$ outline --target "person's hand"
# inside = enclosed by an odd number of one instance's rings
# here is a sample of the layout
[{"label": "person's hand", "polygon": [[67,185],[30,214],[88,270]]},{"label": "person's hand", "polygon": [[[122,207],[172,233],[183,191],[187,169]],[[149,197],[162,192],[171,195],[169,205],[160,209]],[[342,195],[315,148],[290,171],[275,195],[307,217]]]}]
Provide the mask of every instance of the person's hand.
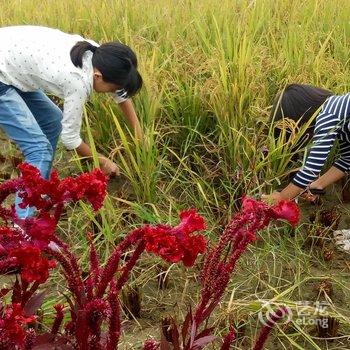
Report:
[{"label": "person's hand", "polygon": [[326,194],[325,193],[325,192],[321,185],[320,185],[318,180],[312,182],[306,190],[299,197],[311,203],[316,203],[320,201],[320,195]]},{"label": "person's hand", "polygon": [[319,179],[317,179],[317,180],[313,182],[309,185],[309,189],[312,190],[310,189],[315,189],[320,191],[324,190],[323,186],[320,183]]},{"label": "person's hand", "polygon": [[319,197],[318,195],[313,194],[309,191],[307,191],[303,192],[300,196],[300,198],[301,198],[307,201],[308,202],[312,203],[316,203],[318,201]]},{"label": "person's hand", "polygon": [[119,176],[120,174],[119,168],[118,168],[117,164],[107,158],[103,156],[100,156],[99,159],[100,167],[102,171],[105,175],[113,177],[114,176]]},{"label": "person's hand", "polygon": [[265,202],[269,204],[277,204],[284,199],[280,192],[276,191],[274,191],[274,192],[268,195],[262,195],[261,199]]}]

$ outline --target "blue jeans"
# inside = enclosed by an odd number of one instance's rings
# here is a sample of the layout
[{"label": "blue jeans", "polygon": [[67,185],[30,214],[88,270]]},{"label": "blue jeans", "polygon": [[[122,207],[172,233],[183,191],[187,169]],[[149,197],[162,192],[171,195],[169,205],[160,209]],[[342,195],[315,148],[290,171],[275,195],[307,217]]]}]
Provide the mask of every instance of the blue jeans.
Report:
[{"label": "blue jeans", "polygon": [[[5,132],[7,136],[17,144],[24,156],[26,162],[37,167],[44,178],[48,179],[50,175],[51,170],[58,139],[62,128],[61,124],[62,116],[62,112],[42,91],[24,92],[12,86],[4,84],[0,82],[0,127]],[[23,209],[19,208],[20,199],[16,196],[16,211],[19,217],[23,218],[33,215],[34,208],[30,207]]]}]

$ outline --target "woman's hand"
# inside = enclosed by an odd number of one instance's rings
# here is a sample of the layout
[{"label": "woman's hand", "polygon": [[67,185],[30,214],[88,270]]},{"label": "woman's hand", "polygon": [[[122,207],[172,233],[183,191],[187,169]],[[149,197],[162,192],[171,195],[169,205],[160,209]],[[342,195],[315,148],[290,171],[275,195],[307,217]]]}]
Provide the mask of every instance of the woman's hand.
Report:
[{"label": "woman's hand", "polygon": [[275,191],[274,192],[268,195],[262,195],[262,200],[269,204],[277,204],[284,199],[281,193],[282,192]]},{"label": "woman's hand", "polygon": [[[119,176],[120,174],[119,168],[118,168],[117,164],[110,160],[106,157],[99,154],[98,155],[99,164],[100,168],[105,175],[113,177],[114,176]],[[84,159],[91,160],[93,156],[91,149],[87,143],[83,142],[75,149],[79,156],[84,157]]]},{"label": "woman's hand", "polygon": [[312,194],[310,191],[307,191],[303,193],[300,195],[300,199],[301,198],[307,201],[308,202],[312,203],[316,203],[319,199],[319,195]]},{"label": "woman's hand", "polygon": [[322,190],[324,189],[322,185],[322,181],[321,183],[318,178],[317,180],[313,182],[309,185],[309,189],[313,189]]},{"label": "woman's hand", "polygon": [[290,183],[280,192],[276,191],[269,195],[263,195],[262,198],[264,201],[270,204],[277,204],[281,201],[284,200],[293,200],[304,191],[303,189],[297,186],[292,183]]},{"label": "woman's hand", "polygon": [[103,173],[108,176],[119,176],[120,174],[119,168],[118,168],[117,164],[107,158],[103,156],[99,156],[99,159],[100,167]]}]

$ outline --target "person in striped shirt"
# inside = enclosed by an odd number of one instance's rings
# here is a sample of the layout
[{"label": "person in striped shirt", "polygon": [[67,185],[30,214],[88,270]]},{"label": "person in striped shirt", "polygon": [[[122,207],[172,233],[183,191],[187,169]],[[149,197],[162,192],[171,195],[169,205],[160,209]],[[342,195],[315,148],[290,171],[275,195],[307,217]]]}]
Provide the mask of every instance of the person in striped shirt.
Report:
[{"label": "person in striped shirt", "polygon": [[[281,191],[276,191],[269,195],[263,195],[263,199],[268,202],[278,203],[282,200],[292,200],[304,192],[308,189],[321,191],[331,184],[343,178],[350,168],[350,93],[343,95],[335,95],[330,91],[307,85],[293,84],[287,86],[282,95],[276,98],[272,111],[272,121],[288,117],[303,124],[311,118],[315,112],[319,111],[306,136],[306,141],[312,137],[312,144],[306,160],[303,166],[294,176],[290,183]],[[340,230],[333,232],[337,242],[343,250],[350,251],[350,230]],[[332,149],[337,140],[339,145],[338,150],[338,157],[330,168],[321,176],[319,176]],[[274,136],[278,136],[279,132],[276,128]]]},{"label": "person in striped shirt", "polygon": [[[286,87],[284,94],[288,94],[292,90],[296,90],[291,104],[302,110],[309,111],[308,115],[302,114],[292,116],[293,120],[300,119],[301,123],[305,122],[315,111],[320,110],[312,127],[312,144],[308,156],[304,165],[295,175],[290,183],[280,192],[276,191],[269,195],[262,196],[265,200],[272,201],[276,203],[282,200],[289,200],[296,197],[308,188],[313,189],[323,189],[342,178],[350,168],[350,131],[349,127],[350,117],[350,94],[340,95],[335,95],[328,91],[310,86],[294,84]],[[322,169],[337,139],[339,142],[339,156],[331,168],[319,177]],[[283,111],[285,117],[289,117],[289,112],[293,108],[290,106]],[[310,98],[305,99],[306,92]],[[281,102],[286,98],[282,97]]]}]

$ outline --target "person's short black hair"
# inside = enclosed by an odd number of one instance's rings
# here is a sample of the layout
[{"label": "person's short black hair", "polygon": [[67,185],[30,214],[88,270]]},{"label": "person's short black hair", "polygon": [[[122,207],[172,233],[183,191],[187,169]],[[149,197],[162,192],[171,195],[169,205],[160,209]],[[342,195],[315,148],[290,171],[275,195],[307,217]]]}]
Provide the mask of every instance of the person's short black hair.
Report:
[{"label": "person's short black hair", "polygon": [[309,85],[299,84],[291,84],[286,86],[282,92],[276,96],[270,115],[270,121],[277,121],[284,118],[288,118],[293,120],[302,124],[308,121],[317,110],[326,100],[330,96],[334,94],[331,91],[321,88]]},{"label": "person's short black hair", "polygon": [[77,67],[82,67],[83,56],[86,51],[93,51],[92,64],[94,68],[98,69],[101,73],[104,81],[110,83],[114,83],[127,92],[127,96],[130,97],[136,94],[142,86],[142,78],[137,69],[137,57],[130,47],[118,42],[111,42],[103,44],[97,47],[86,41],[80,41],[75,44],[71,50],[70,55],[72,63]]},{"label": "person's short black hair", "polygon": [[[286,86],[284,90],[276,96],[273,105],[270,115],[270,125],[283,119],[284,118],[288,118],[299,124],[299,126],[306,123],[322,105],[328,97],[334,94],[330,91],[310,85],[298,84],[291,84]],[[313,129],[315,122],[315,118],[304,132],[300,141],[293,149],[294,150],[306,146],[313,136]],[[274,139],[278,139],[281,133],[281,129],[275,125],[273,128]],[[288,140],[291,134],[290,130],[285,130],[286,137]]]}]

